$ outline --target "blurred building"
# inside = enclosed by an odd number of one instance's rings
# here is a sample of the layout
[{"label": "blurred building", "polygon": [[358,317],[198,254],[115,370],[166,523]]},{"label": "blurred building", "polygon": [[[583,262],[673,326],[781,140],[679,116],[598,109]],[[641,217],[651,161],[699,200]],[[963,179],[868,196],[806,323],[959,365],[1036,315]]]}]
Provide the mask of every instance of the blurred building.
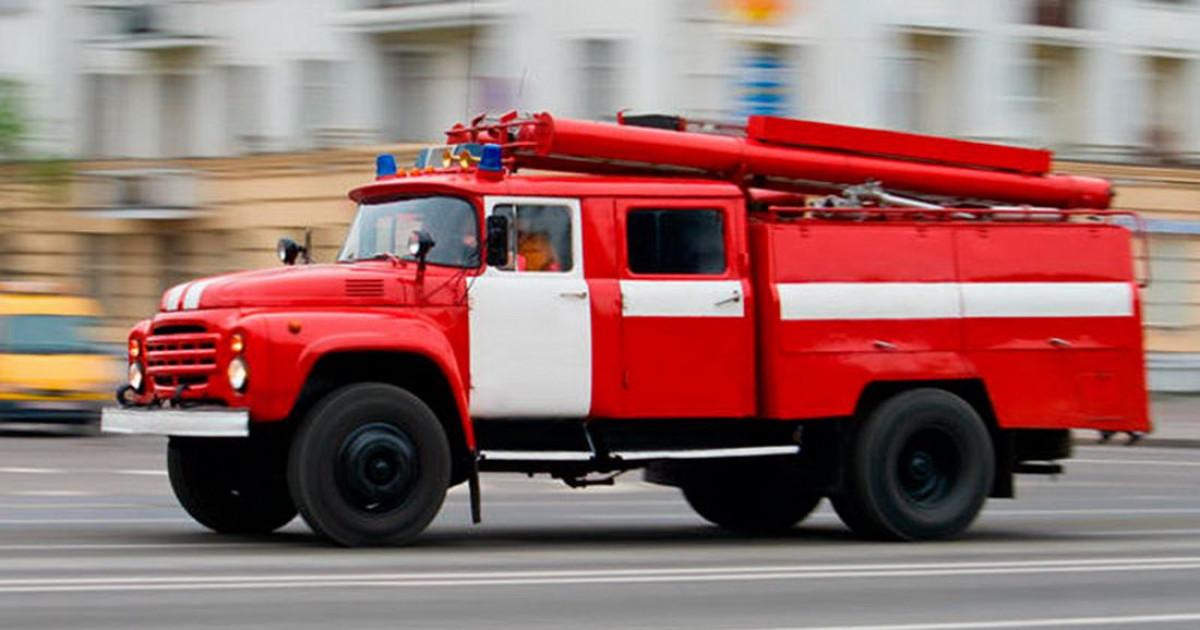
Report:
[{"label": "blurred building", "polygon": [[1120,205],[1152,211],[1156,283],[1147,295],[1150,344],[1166,366],[1154,374],[1161,387],[1178,374],[1183,387],[1200,388],[1200,176],[1180,166],[1200,162],[1200,106],[1200,61],[1200,0],[379,0],[0,0],[0,99],[21,103],[22,142],[5,157],[21,160],[0,169],[0,275],[65,279],[102,300],[117,340],[128,322],[152,309],[162,288],[184,277],[270,263],[275,238],[313,225],[322,258],[328,261],[352,210],[343,192],[370,175],[370,147],[438,140],[439,131],[477,111],[546,110],[569,116],[605,118],[624,108],[736,122],[748,114],[775,114],[1053,148],[1074,162],[1062,168],[1114,177],[1121,187]]}]

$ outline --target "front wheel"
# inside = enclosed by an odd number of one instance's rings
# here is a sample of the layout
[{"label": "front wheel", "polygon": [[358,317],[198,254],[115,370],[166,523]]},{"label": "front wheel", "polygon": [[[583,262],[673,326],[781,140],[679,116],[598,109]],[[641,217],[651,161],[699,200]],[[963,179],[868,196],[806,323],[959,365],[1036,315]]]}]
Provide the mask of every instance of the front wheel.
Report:
[{"label": "front wheel", "polygon": [[900,540],[927,540],[947,538],[961,533],[975,520],[991,488],[994,475],[994,452],[989,433],[978,413],[964,400],[946,391],[934,389],[916,389],[897,395],[878,406],[854,433],[849,451],[844,488],[833,500],[834,507],[847,525],[860,536]]},{"label": "front wheel", "polygon": [[272,532],[291,521],[298,513],[291,499],[284,475],[283,461],[272,452],[258,452],[243,440],[180,438],[171,438],[168,447],[168,470],[171,486],[181,505],[197,522],[218,533],[241,534],[263,534]]},{"label": "front wheel", "polygon": [[820,494],[807,490],[795,461],[772,458],[761,460],[739,460],[697,463],[690,466],[681,484],[684,495],[690,506],[702,517],[710,522],[726,529],[754,533],[776,533],[788,530],[804,519],[815,509],[821,498]]},{"label": "front wheel", "polygon": [[434,413],[423,401],[402,388],[380,383],[348,385],[326,396],[308,415],[293,441],[288,464],[288,482],[305,522],[318,534],[342,546],[407,544],[425,529],[441,508],[449,482],[452,461],[446,436]]}]

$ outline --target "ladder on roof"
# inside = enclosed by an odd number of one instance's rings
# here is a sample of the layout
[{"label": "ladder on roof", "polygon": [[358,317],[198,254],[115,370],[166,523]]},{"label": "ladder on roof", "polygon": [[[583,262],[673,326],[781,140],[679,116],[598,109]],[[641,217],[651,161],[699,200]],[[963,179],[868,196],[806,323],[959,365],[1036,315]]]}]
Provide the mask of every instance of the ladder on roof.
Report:
[{"label": "ladder on roof", "polygon": [[619,117],[617,124],[556,118],[545,112],[523,116],[511,112],[494,119],[479,117],[446,131],[450,143],[489,143],[502,145],[507,163],[513,169],[526,168],[613,175],[686,176],[732,181],[741,187],[811,194],[840,193],[847,188],[873,182],[890,195],[902,195],[934,205],[1025,205],[1052,208],[1108,208],[1112,198],[1112,185],[1104,179],[1050,173],[1052,152],[923,135],[764,116],[751,116],[745,128],[690,122],[685,119],[660,115]]}]

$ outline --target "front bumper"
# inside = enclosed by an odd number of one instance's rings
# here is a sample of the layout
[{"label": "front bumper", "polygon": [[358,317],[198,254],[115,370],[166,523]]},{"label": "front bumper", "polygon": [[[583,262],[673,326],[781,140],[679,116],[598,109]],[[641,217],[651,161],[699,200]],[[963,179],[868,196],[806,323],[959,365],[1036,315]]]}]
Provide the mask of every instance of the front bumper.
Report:
[{"label": "front bumper", "polygon": [[102,410],[101,421],[101,431],[107,433],[201,437],[249,437],[249,411],[244,409],[204,408],[170,409],[137,407],[107,407]]}]

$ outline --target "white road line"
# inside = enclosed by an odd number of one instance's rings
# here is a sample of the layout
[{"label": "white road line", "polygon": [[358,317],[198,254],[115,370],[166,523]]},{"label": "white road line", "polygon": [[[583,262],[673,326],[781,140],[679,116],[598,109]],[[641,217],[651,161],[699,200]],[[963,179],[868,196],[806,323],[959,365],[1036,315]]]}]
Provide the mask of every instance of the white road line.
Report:
[{"label": "white road line", "polygon": [[1074,463],[1096,465],[1118,465],[1127,466],[1131,465],[1142,466],[1151,466],[1200,467],[1200,462],[1194,461],[1160,460],[1120,459],[1096,459],[1082,458],[1065,460],[1068,465]]},{"label": "white road line", "polygon": [[192,519],[180,517],[178,518],[72,518],[50,519],[0,519],[0,525],[64,525],[75,524],[79,525],[96,524],[140,524],[163,523],[194,523]]},{"label": "white road line", "polygon": [[168,472],[166,470],[156,469],[128,469],[126,470],[120,470],[110,471],[116,474],[150,476],[168,476]]},{"label": "white road line", "polygon": [[262,543],[160,543],[96,544],[65,544],[61,545],[41,544],[13,545],[0,545],[0,552],[9,551],[15,552],[28,551],[106,551],[111,550],[116,551],[172,549],[213,549],[262,548]]},{"label": "white road line", "polygon": [[948,577],[970,575],[1002,575],[1122,572],[1200,571],[1200,557],[1110,560],[1030,561],[953,563],[796,566],[784,567],[694,567],[643,569],[607,569],[564,571],[464,572],[428,573],[225,576],[179,576],[13,579],[0,580],[0,594],[98,591],[258,589],[350,587],[388,588],[401,587],[458,587],[659,583],[920,577]]},{"label": "white road line", "polygon": [[805,626],[786,628],[777,628],[771,630],[1002,630],[1012,628],[1061,628],[1106,626],[1130,624],[1176,624],[1196,621],[1200,621],[1200,613],[1181,613],[1173,614],[1139,615],[1100,617],[1046,618],[1021,620],[941,622],[875,625],[823,626],[819,627]]},{"label": "white road line", "polygon": [[160,476],[167,476],[167,471],[160,469],[86,469],[72,470],[60,468],[7,467],[0,467],[0,474],[31,474],[42,475],[72,474],[82,476],[100,474],[143,475]]}]

